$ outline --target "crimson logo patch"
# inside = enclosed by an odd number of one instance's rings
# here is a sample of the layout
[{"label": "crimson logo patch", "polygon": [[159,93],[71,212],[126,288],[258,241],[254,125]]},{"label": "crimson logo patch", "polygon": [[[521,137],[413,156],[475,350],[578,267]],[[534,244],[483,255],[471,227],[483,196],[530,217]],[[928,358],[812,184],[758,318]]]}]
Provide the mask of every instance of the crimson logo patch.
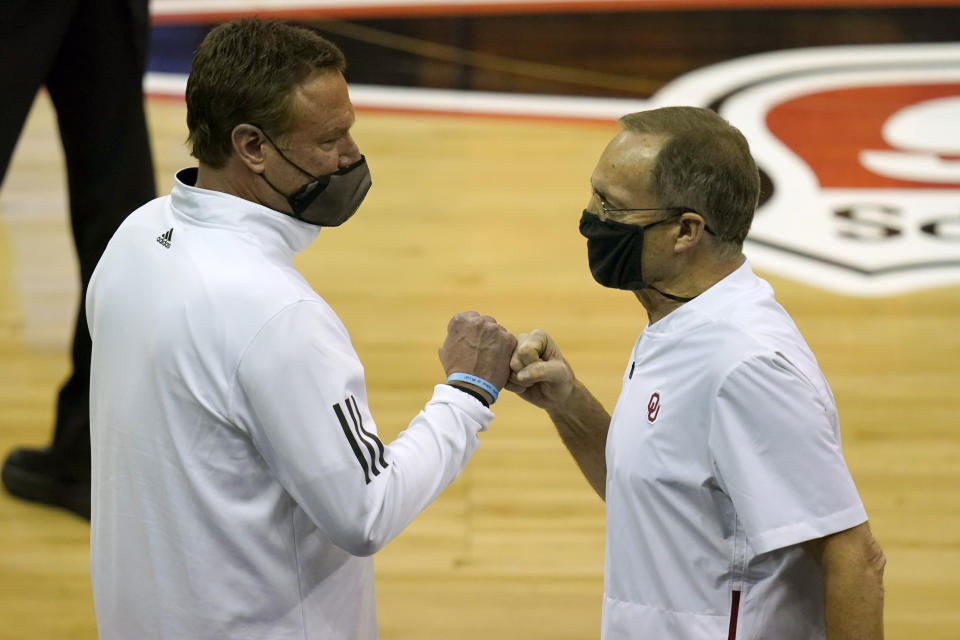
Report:
[{"label": "crimson logo patch", "polygon": [[742,58],[694,71],[673,81],[654,96],[652,106],[687,104],[711,107],[744,132],[764,177],[764,193],[745,250],[755,267],[841,293],[856,295],[888,295],[922,288],[960,284],[960,45],[956,44],[834,47],[785,51]]},{"label": "crimson logo patch", "polygon": [[660,395],[658,392],[654,392],[651,396],[648,402],[648,421],[651,423],[655,422],[658,416],[660,409]]}]

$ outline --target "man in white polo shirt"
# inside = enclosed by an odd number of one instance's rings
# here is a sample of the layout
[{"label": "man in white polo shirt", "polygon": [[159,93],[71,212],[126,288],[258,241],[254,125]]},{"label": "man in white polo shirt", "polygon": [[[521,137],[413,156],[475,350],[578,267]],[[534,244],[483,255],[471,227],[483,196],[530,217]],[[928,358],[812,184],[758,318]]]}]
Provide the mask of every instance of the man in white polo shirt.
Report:
[{"label": "man in white polo shirt", "polygon": [[86,302],[93,343],[91,399],[92,445],[92,581],[100,638],[115,640],[221,640],[225,639],[370,640],[377,636],[371,555],[394,537],[456,477],[473,454],[493,415],[488,408],[507,379],[515,339],[492,319],[471,312],[454,316],[439,355],[448,377],[396,441],[384,446],[368,409],[363,368],[337,315],[298,273],[290,260],[314,241],[321,227],[338,226],[355,212],[371,183],[366,163],[350,133],[354,120],[339,49],[312,32],[278,23],[246,20],[215,27],[197,50],[186,93],[190,142],[200,167],[179,171],[172,193],[133,212],[113,237],[93,276]]},{"label": "man in white polo shirt", "polygon": [[619,400],[611,417],[576,377],[551,338],[540,329],[520,336],[508,387],[547,411],[590,484],[606,502],[607,540],[602,631],[603,639],[714,640],[876,640],[882,638],[882,552],[870,533],[865,512],[843,459],[834,398],[809,348],[768,284],[755,275],[741,251],[759,196],[759,175],[743,135],[707,109],[675,107],[630,114],[621,120],[623,128],[605,149],[591,177],[592,197],[580,220],[592,273],[600,285],[633,291],[650,318],[629,356]]}]

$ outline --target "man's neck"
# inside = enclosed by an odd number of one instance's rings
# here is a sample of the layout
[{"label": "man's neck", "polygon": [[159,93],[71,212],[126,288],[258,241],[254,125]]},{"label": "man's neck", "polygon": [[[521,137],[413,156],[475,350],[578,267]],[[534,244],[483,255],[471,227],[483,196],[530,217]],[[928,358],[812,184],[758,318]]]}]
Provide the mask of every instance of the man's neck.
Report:
[{"label": "man's neck", "polygon": [[684,273],[668,282],[654,284],[655,288],[648,288],[633,292],[647,312],[649,323],[653,324],[682,306],[685,302],[674,300],[663,295],[665,293],[684,298],[693,298],[699,295],[738,269],[746,260],[742,253],[735,258],[727,261],[719,261]]},{"label": "man's neck", "polygon": [[231,177],[230,171],[226,168],[219,169],[200,163],[195,186],[199,188],[221,192],[240,197],[245,197],[239,193]]},{"label": "man's neck", "polygon": [[233,167],[229,162],[224,168],[216,168],[200,163],[195,187],[226,193],[247,200],[289,215],[290,208],[281,195],[266,187],[263,178],[258,177],[242,168]]}]

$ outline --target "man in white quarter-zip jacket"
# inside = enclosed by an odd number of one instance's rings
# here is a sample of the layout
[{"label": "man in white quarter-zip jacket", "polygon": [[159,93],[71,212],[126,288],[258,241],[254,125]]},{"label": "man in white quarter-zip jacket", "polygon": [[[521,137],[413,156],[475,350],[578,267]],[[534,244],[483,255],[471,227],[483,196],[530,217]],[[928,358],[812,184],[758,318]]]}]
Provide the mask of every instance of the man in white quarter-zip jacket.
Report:
[{"label": "man in white quarter-zip jacket", "polygon": [[592,196],[579,221],[593,277],[604,286],[631,291],[647,312],[649,323],[638,338],[624,372],[621,393],[612,417],[575,376],[554,342],[541,329],[519,336],[510,388],[547,412],[590,484],[606,502],[607,545],[601,639],[606,640],[882,640],[883,554],[869,530],[866,514],[842,455],[835,400],[812,352],[766,282],[755,275],[741,250],[759,198],[759,173],[743,136],[713,111],[689,107],[668,107],[623,116],[623,128],[605,148],[591,177]]},{"label": "man in white quarter-zip jacket", "polygon": [[186,92],[190,144],[200,167],[179,171],[172,193],[135,210],[113,237],[93,276],[86,302],[93,343],[91,398],[92,475],[91,568],[98,628],[102,639],[366,640],[378,637],[371,556],[404,529],[464,468],[493,416],[489,408],[506,381],[515,339],[492,319],[470,311],[453,317],[439,357],[449,377],[395,441],[382,444],[368,408],[363,370],[342,322],[292,265],[291,258],[308,247],[323,226],[339,226],[355,212],[371,184],[366,162],[349,132],[355,117],[343,77],[344,57],[335,46],[310,31],[273,22],[244,20],[215,27],[196,52]]}]

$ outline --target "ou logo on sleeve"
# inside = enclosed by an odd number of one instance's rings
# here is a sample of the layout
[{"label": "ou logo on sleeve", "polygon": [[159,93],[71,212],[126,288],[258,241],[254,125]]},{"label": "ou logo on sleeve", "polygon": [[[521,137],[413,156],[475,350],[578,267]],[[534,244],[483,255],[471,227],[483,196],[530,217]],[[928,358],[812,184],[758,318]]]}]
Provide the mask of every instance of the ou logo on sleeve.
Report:
[{"label": "ou logo on sleeve", "polygon": [[648,402],[648,415],[647,413],[648,420],[651,424],[655,422],[658,416],[660,409],[660,396],[659,392],[654,392],[651,396]]}]

